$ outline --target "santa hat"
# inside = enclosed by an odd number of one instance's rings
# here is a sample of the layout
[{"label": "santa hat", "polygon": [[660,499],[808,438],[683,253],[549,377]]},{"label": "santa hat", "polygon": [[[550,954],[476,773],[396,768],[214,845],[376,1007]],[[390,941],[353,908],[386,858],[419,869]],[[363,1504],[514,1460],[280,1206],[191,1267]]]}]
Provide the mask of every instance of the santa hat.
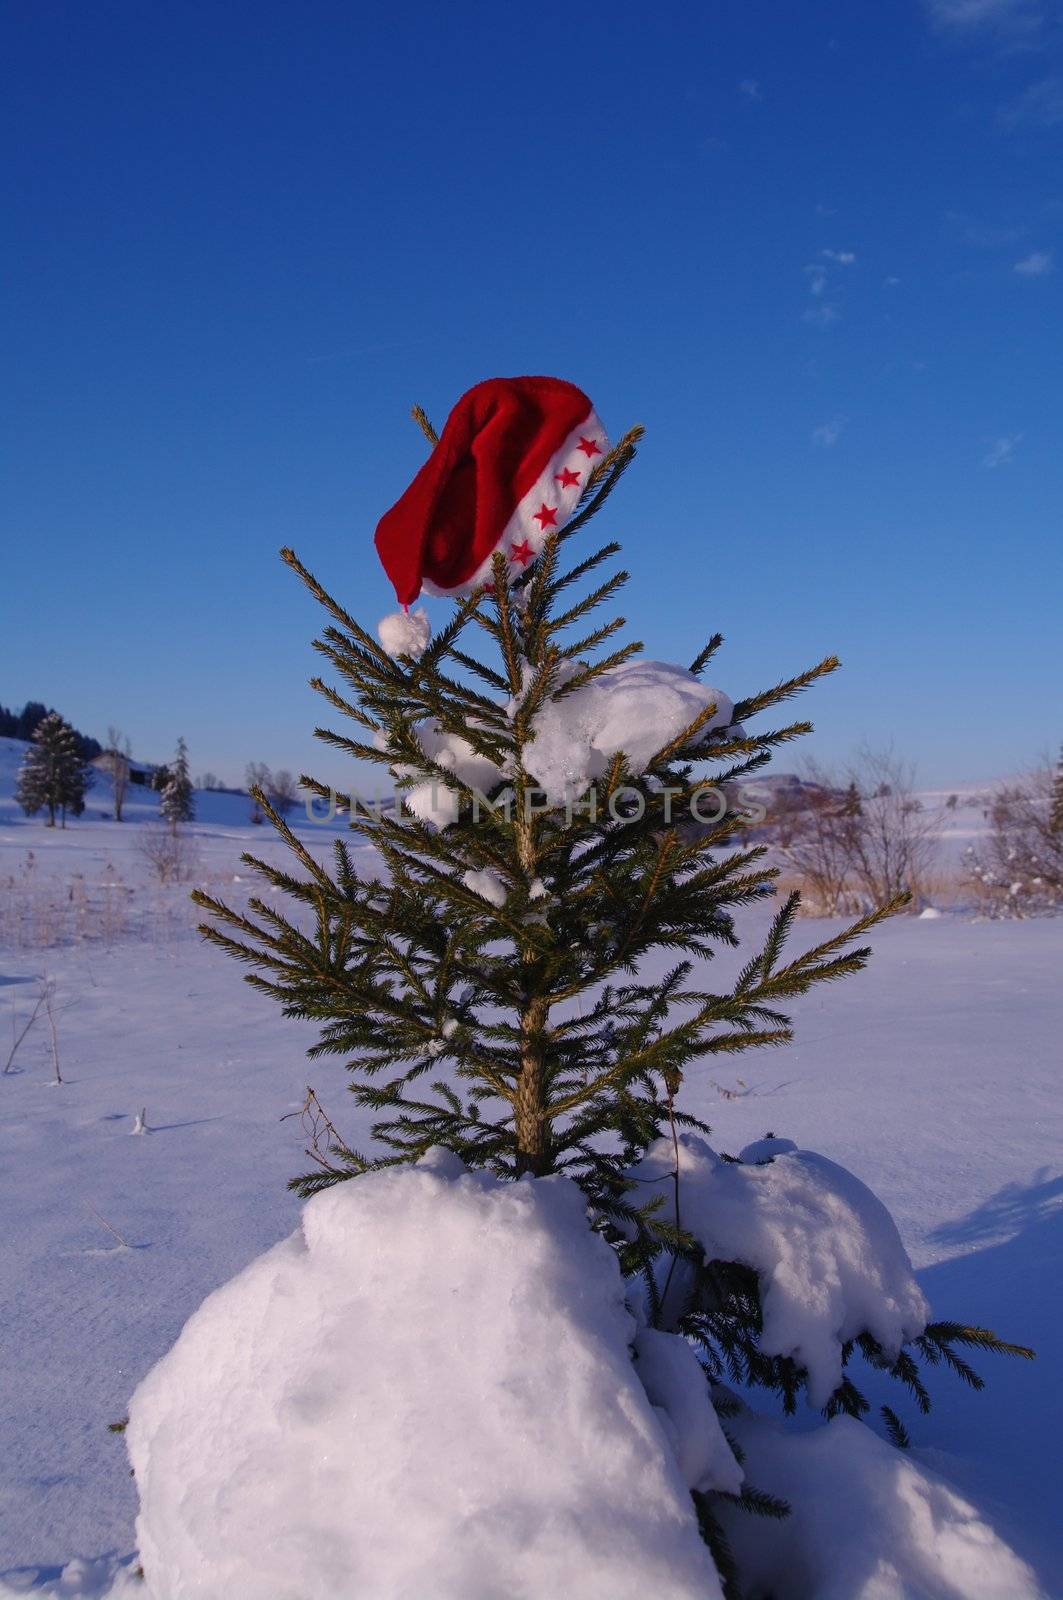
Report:
[{"label": "santa hat", "polygon": [[376,550],[404,608],[421,594],[462,595],[491,580],[493,556],[500,551],[507,557],[511,573],[518,574],[538,555],[551,529],[560,529],[574,512],[593,468],[608,451],[608,440],[587,396],[573,384],[547,376],[481,381],[457,402],[429,459],[398,502],[382,517],[375,535]]}]

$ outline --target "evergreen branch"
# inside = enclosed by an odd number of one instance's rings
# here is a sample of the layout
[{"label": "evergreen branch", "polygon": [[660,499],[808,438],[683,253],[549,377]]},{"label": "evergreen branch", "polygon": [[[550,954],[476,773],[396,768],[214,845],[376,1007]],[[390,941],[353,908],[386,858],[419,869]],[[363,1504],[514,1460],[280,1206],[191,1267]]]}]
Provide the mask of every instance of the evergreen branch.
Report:
[{"label": "evergreen branch", "polygon": [[584,492],[584,496],[621,463],[620,471],[634,458],[636,448],[646,431],[644,425],[636,424],[624,434],[620,440],[596,465],[589,474],[587,488]]},{"label": "evergreen branch", "polygon": [[724,641],[724,636],[720,633],[715,633],[695,658],[688,669],[691,675],[696,677],[700,675],[706,665]]},{"label": "evergreen branch", "polygon": [[770,706],[801,692],[822,677],[836,670],[841,665],[837,656],[832,655],[825,658],[815,667],[760,694],[738,702],[734,708],[734,721],[742,722]]},{"label": "evergreen branch", "polygon": [[567,611],[552,621],[548,630],[551,635],[560,631],[589,612],[620,589],[628,580],[629,575],[624,569],[614,573],[595,589]]},{"label": "evergreen branch", "polygon": [[252,798],[290,849],[321,886],[331,888],[331,881],[327,873],[309,852],[274,806],[263,789],[253,784],[249,792]]},{"label": "evergreen branch", "polygon": [[492,688],[504,693],[508,693],[509,685],[504,677],[476,659],[451,646],[449,653],[458,663],[480,678]]},{"label": "evergreen branch", "polygon": [[439,437],[429,420],[423,408],[415,404],[411,409],[411,415],[418,424],[432,448],[438,444]]},{"label": "evergreen branch", "polygon": [[581,508],[559,533],[559,542],[566,542],[597,514],[613,491],[636,454],[636,442],[644,430],[640,428],[630,432],[598,467],[603,468],[606,462],[611,462],[606,475],[592,471],[588,479],[587,489],[594,492],[592,496],[581,499]]},{"label": "evergreen branch", "polygon": [[556,580],[548,581],[553,574],[543,574],[543,593],[541,604],[544,609],[553,604],[560,593],[595,569],[605,561],[621,551],[620,543],[610,542],[600,548],[561,575]]},{"label": "evergreen branch", "polygon": [[908,1449],[911,1443],[909,1434],[897,1414],[890,1406],[883,1404],[880,1408],[880,1413],[883,1419],[890,1440],[898,1449]]},{"label": "evergreen branch", "polygon": [[324,589],[317,580],[303,565],[290,547],[282,547],[280,554],[283,561],[296,572],[313,595],[352,636],[388,675],[393,677],[397,670],[395,664],[375,639],[360,626]]},{"label": "evergreen branch", "polygon": [[414,663],[410,673],[410,687],[415,688],[424,682],[432,683],[439,678],[436,670],[438,662],[448,653],[454,653],[453,642],[464,628],[479,606],[481,597],[477,591],[457,602],[454,613],[446,625],[432,638],[418,662]]},{"label": "evergreen branch", "polygon": [[606,639],[626,625],[626,618],[618,616],[612,619],[595,630],[590,634],[570,644],[566,644],[566,654],[572,658],[581,658],[596,647]]},{"label": "evergreen branch", "polygon": [[1036,1352],[1028,1347],[1007,1342],[1001,1339],[989,1329],[946,1321],[938,1321],[927,1326],[922,1337],[942,1349],[951,1344],[959,1344],[986,1350],[993,1353],[1005,1354],[1028,1360],[1036,1359]]},{"label": "evergreen branch", "polygon": [[517,639],[515,634],[509,586],[508,567],[505,557],[500,551],[495,553],[492,563],[499,644],[503,655],[511,695],[518,698],[524,686]]},{"label": "evergreen branch", "polygon": [[326,685],[320,677],[314,677],[309,680],[309,686],[328,700],[333,707],[371,731],[378,731],[379,724],[358,707],[340,695],[333,687]]},{"label": "evergreen branch", "polygon": [[640,652],[643,648],[642,641],[633,641],[598,662],[588,666],[565,681],[557,690],[554,699],[559,700],[581,688]]},{"label": "evergreen branch", "polygon": [[714,701],[706,705],[684,729],[655,753],[648,765],[651,771],[669,762],[677,752],[694,743],[698,735],[706,725],[717,714],[718,704]]}]

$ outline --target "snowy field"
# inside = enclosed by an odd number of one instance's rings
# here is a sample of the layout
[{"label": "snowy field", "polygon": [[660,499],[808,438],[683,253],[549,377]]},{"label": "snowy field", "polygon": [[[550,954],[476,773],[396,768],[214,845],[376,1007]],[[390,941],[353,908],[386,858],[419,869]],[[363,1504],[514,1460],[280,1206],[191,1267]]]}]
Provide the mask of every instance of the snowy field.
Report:
[{"label": "snowy field", "polygon": [[[3,1295],[0,1431],[0,1595],[54,1580],[69,1561],[131,1554],[135,1499],[123,1444],[107,1425],[125,1416],[130,1394],[206,1294],[295,1227],[300,1209],[284,1182],[306,1166],[298,1111],[308,1079],[350,1143],[365,1143],[365,1128],[344,1103],[342,1067],[304,1061],[313,1034],[242,984],[235,966],[199,943],[185,885],[154,885],[139,847],[155,798],[132,793],[126,824],[101,820],[107,795],[93,791],[86,816],[61,832],[24,819],[8,798],[21,746],[0,740],[0,1067],[49,979],[62,1084],[55,1084],[51,1030],[41,1012],[0,1081],[0,1279]],[[997,924],[948,915],[896,920],[874,935],[875,957],[867,973],[815,993],[795,1008],[796,1043],[689,1075],[685,1105],[712,1123],[716,1148],[731,1153],[771,1130],[844,1164],[874,1189],[892,1210],[936,1315],[985,1324],[1039,1352],[1036,1364],[981,1357],[988,1390],[975,1396],[941,1373],[931,1373],[935,1409],[927,1419],[902,1406],[916,1455],[978,1504],[985,1518],[1037,1571],[1046,1595],[1063,1597],[1063,1547],[1058,1514],[1063,1338],[1059,1288],[1063,1251],[1063,1097],[1060,1012],[1063,919]],[[277,856],[270,829],[250,826],[242,796],[198,795],[195,880],[236,901],[250,889],[241,849]],[[975,805],[951,814],[950,827],[968,843],[982,814]],[[92,1592],[92,1567],[69,1575],[67,1592]],[[804,923],[795,940],[821,938],[824,925]],[[327,846],[328,830],[301,825],[303,836]],[[144,1107],[150,1133],[132,1137],[135,1114]]]}]

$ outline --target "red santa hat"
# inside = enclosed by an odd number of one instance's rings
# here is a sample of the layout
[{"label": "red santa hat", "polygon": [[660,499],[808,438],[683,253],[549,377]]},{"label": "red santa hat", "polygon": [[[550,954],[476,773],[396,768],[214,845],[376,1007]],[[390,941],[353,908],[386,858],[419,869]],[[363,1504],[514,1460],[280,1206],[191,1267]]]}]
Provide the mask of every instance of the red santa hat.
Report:
[{"label": "red santa hat", "polygon": [[485,380],[467,392],[455,405],[433,452],[403,495],[379,522],[375,538],[377,552],[403,606],[408,606],[422,593],[457,596],[490,582],[493,556],[501,550],[516,575],[538,555],[551,529],[560,529],[574,512],[594,466],[608,452],[608,440],[588,397],[573,384],[550,376]]}]

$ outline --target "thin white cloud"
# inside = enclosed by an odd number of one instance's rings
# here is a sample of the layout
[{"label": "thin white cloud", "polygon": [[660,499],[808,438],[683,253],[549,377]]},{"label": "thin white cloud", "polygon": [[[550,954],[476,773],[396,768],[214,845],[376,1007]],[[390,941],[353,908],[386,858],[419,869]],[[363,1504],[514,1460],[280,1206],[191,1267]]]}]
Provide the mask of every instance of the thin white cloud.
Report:
[{"label": "thin white cloud", "polygon": [[886,287],[897,287],[901,282],[900,277],[893,275],[889,275],[883,280]]},{"label": "thin white cloud", "polygon": [[839,319],[840,313],[834,304],[826,302],[817,306],[806,309],[803,315],[803,320],[807,323],[822,328],[826,328]]},{"label": "thin white cloud", "polygon": [[1001,436],[991,442],[990,446],[982,461],[982,467],[993,469],[1012,464],[1016,449],[1023,436],[1019,433],[1010,435]]},{"label": "thin white cloud", "polygon": [[989,24],[995,25],[1002,20],[1024,12],[1036,11],[1038,7],[1027,0],[928,0],[928,9],[932,18],[939,26],[960,28],[979,27]]},{"label": "thin white cloud", "polygon": [[814,296],[821,296],[824,292],[827,282],[827,274],[825,269],[817,264],[806,266],[805,271],[808,276],[810,293]]},{"label": "thin white cloud", "polygon": [[814,446],[830,449],[837,444],[845,425],[845,418],[836,418],[814,428],[811,434],[811,440]]},{"label": "thin white cloud", "polygon": [[998,113],[998,120],[1002,126],[1009,130],[1025,126],[1050,129],[1063,124],[1063,76],[1048,76],[1031,85],[1014,100],[1001,107]]},{"label": "thin white cloud", "polygon": [[1016,244],[1022,239],[1026,230],[1022,226],[992,224],[958,211],[949,210],[944,213],[944,219],[949,226],[957,230],[961,242],[976,249],[993,250]]},{"label": "thin white cloud", "polygon": [[830,249],[823,249],[820,254],[826,259],[837,265],[851,265],[855,263],[857,258],[854,252],[845,250],[841,251]]},{"label": "thin white cloud", "polygon": [[1045,17],[1039,0],[926,0],[926,9],[933,26],[943,34],[962,39],[992,35],[1000,43],[1011,48],[1030,46],[1039,39]]},{"label": "thin white cloud", "polygon": [[759,81],[753,78],[745,78],[738,83],[739,92],[752,102],[759,102],[763,100],[763,92]]},{"label": "thin white cloud", "polygon": [[1037,277],[1046,275],[1053,270],[1053,257],[1051,251],[1043,250],[1036,250],[1026,257],[1016,262],[1013,269],[1015,273],[1025,277]]}]

